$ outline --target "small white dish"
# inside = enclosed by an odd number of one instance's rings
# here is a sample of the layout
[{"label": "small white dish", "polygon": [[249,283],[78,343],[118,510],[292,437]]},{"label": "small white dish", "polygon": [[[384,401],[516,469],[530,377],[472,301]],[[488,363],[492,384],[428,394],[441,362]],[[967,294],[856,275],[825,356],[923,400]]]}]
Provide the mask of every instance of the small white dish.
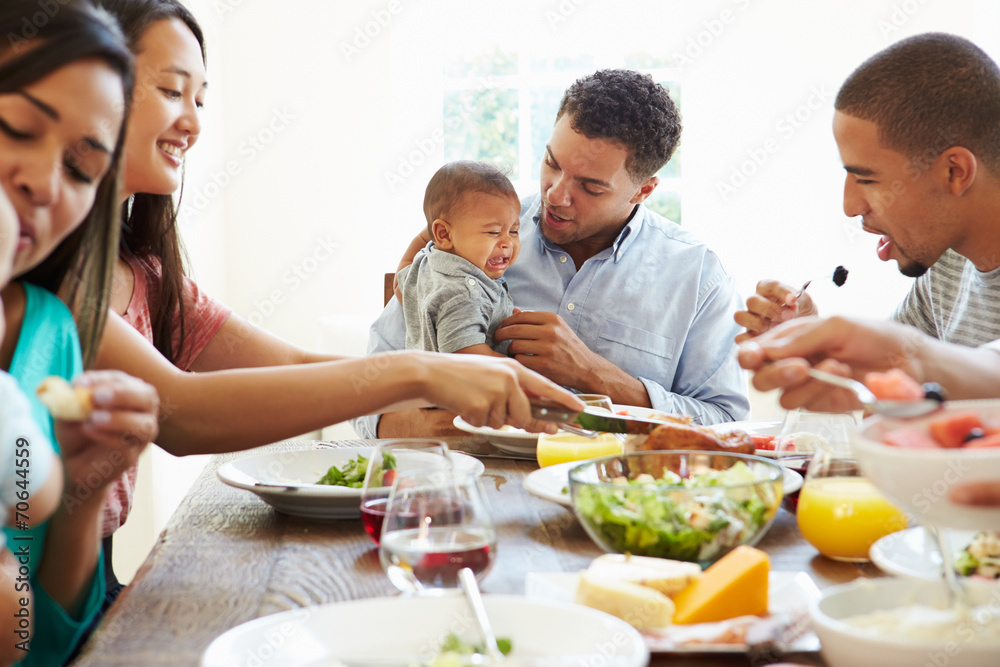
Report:
[{"label": "small white dish", "polygon": [[[712,425],[708,427],[720,433],[727,433],[733,430],[741,430],[751,434],[777,436],[780,434],[783,422],[780,420],[764,420],[752,421],[746,421],[730,422]],[[775,458],[777,453],[773,450],[757,449],[754,455],[770,458]]]},{"label": "small white dish", "polygon": [[[202,656],[201,667],[227,667],[252,663],[260,667],[300,667],[339,664],[338,657],[359,664],[426,664],[437,654],[440,641],[451,631],[470,642],[480,641],[466,598],[457,593],[430,597],[395,597],[366,599],[300,608],[266,616],[242,624],[215,638]],[[486,595],[483,602],[496,635],[512,640],[511,663],[516,659],[579,657],[568,664],[598,664],[619,667],[646,667],[650,655],[640,634],[623,621],[602,612],[572,604],[505,595]]]},{"label": "small white dish", "polygon": [[[746,643],[719,643],[710,638],[720,636],[724,622],[672,626],[642,634],[648,649],[654,653],[745,653],[747,649]],[[785,613],[804,614],[809,605],[821,598],[821,592],[807,573],[772,571],[769,576],[769,610],[770,614]],[[526,596],[534,599],[567,602],[574,599],[579,577],[578,573],[529,573],[526,578]],[[785,647],[787,652],[810,652],[820,650],[819,641],[814,633],[807,631],[794,639],[789,647]]]},{"label": "small white dish", "polygon": [[[316,518],[341,519],[359,518],[361,489],[314,484],[333,466],[341,467],[359,455],[370,457],[374,447],[290,450],[245,457],[223,464],[217,471],[218,478],[228,485],[253,492],[277,510],[288,514]],[[451,452],[456,469],[481,475],[485,468],[482,461],[458,452]],[[416,456],[434,456],[417,452]]]},{"label": "small white dish", "polygon": [[[940,581],[942,577],[942,561],[936,541],[921,527],[915,527],[890,534],[876,541],[872,546],[869,553],[870,559],[875,565],[888,574],[930,581]],[[966,548],[975,535],[975,531],[944,530],[944,535],[952,555]]]},{"label": "small white dish", "polygon": [[[573,467],[582,463],[581,461],[563,463],[541,468],[528,474],[523,481],[523,485],[526,491],[537,497],[557,503],[568,508],[572,507],[568,486],[568,471]],[[797,491],[801,488],[803,481],[801,474],[785,467],[783,473],[783,492],[785,496]]]}]

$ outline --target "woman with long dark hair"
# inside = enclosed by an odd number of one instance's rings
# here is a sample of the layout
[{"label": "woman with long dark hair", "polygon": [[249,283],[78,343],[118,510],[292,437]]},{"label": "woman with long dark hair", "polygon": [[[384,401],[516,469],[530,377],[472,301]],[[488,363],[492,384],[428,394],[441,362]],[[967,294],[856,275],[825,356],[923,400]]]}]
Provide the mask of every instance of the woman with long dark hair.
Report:
[{"label": "woman with long dark hair", "polygon": [[[152,386],[114,371],[80,373],[95,356],[105,323],[119,235],[117,190],[125,113],[133,84],[132,57],[115,23],[84,1],[68,0],[40,21],[39,4],[28,0],[6,0],[0,4],[0,33],[8,37],[0,45],[0,182],[16,213],[19,228],[12,273],[15,280],[1,291],[7,327],[0,346],[0,363],[30,396],[44,376],[57,375],[91,386],[96,408],[84,422],[54,421],[35,399],[31,414],[53,443],[57,443],[64,463],[64,496],[51,520],[26,530],[5,528],[9,544],[28,571],[35,605],[29,612],[34,635],[24,665],[62,665],[97,614],[104,596],[104,577],[95,575],[102,558],[99,537],[103,502],[108,483],[132,464],[157,431],[157,395]],[[105,474],[89,477],[95,468]],[[16,647],[27,651],[27,640]]]}]

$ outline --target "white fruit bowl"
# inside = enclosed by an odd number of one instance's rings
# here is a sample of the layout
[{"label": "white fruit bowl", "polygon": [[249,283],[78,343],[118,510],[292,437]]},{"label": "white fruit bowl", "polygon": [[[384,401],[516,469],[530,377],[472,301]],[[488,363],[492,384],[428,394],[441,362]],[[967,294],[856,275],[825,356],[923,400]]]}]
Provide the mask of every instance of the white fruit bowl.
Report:
[{"label": "white fruit bowl", "polygon": [[876,416],[866,419],[852,435],[852,450],[864,473],[877,489],[910,515],[911,520],[921,524],[963,530],[1000,530],[1000,507],[975,507],[957,504],[949,496],[957,488],[970,483],[991,482],[1000,485],[1000,447],[979,449],[961,448],[909,449],[882,444],[884,433],[903,426],[926,431],[928,422],[947,414],[972,410],[977,411],[983,420],[1000,422],[1000,400],[947,402],[943,409],[919,418],[903,420]]}]

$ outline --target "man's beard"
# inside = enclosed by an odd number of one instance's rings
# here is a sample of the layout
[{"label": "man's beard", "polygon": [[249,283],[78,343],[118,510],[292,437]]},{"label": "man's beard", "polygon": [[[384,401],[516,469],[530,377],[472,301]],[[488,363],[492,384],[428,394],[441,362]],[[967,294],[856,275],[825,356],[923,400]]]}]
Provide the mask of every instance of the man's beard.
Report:
[{"label": "man's beard", "polygon": [[912,278],[918,278],[925,274],[929,269],[929,267],[914,261],[910,261],[905,264],[899,262],[899,270],[902,275]]}]

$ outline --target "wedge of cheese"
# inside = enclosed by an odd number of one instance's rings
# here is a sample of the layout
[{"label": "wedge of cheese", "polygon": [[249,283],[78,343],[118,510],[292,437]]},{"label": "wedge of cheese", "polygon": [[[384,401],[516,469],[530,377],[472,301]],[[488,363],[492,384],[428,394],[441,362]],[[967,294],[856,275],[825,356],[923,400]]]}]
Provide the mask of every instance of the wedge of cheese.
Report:
[{"label": "wedge of cheese", "polygon": [[656,590],[637,584],[612,578],[606,578],[591,575],[588,570],[579,574],[579,581],[576,593],[576,602],[583,605],[608,613],[625,621],[640,631],[670,625],[676,607],[670,598]]},{"label": "wedge of cheese", "polygon": [[593,560],[586,571],[591,576],[628,582],[652,588],[671,598],[702,576],[702,570],[697,564],[660,558],[637,556],[626,554],[605,554]]},{"label": "wedge of cheese", "polygon": [[764,615],[768,609],[768,580],[770,564],[768,556],[760,550],[745,545],[738,547],[708,568],[698,580],[674,597],[676,608],[674,624],[688,624],[718,621],[745,615]]}]

